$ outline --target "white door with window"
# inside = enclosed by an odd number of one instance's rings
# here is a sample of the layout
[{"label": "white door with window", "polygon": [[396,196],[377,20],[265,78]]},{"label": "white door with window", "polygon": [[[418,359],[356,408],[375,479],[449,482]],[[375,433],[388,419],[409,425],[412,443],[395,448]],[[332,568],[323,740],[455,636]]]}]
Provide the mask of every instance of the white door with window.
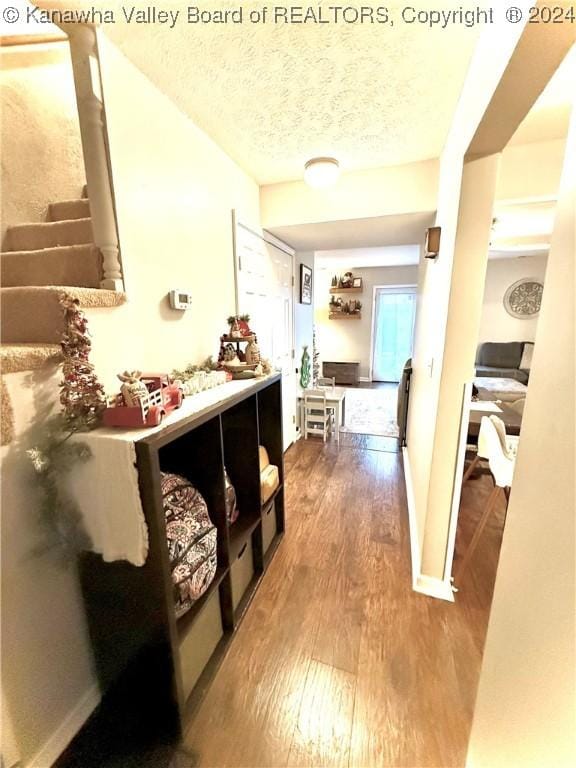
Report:
[{"label": "white door with window", "polygon": [[404,364],[412,356],[416,303],[416,286],[398,286],[396,287],[374,287],[372,353],[372,380],[383,382],[399,382]]},{"label": "white door with window", "polygon": [[275,368],[282,372],[284,450],[296,439],[296,381],[292,356],[293,344],[293,285],[294,253],[289,247],[265,234],[259,235],[237,222],[235,230],[236,258],[237,313],[250,315],[250,325],[256,333],[262,356],[270,360]]}]

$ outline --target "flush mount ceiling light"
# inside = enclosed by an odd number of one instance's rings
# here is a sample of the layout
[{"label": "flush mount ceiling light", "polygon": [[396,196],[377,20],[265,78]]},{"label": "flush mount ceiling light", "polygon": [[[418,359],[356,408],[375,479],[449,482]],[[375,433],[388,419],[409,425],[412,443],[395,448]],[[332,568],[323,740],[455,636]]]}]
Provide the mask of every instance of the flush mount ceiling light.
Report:
[{"label": "flush mount ceiling light", "polygon": [[304,178],[307,184],[315,188],[323,188],[334,184],[338,179],[340,172],[339,163],[335,158],[327,157],[320,157],[307,160],[304,169]]}]

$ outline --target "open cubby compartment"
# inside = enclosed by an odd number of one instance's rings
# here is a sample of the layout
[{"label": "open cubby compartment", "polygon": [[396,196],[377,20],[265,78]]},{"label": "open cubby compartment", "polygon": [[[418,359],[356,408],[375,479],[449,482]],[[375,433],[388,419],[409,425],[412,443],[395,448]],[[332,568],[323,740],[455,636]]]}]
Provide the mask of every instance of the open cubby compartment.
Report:
[{"label": "open cubby compartment", "polygon": [[259,391],[257,395],[258,405],[258,420],[259,444],[265,447],[268,453],[270,463],[278,467],[280,484],[284,481],[283,462],[282,406],[281,380],[278,380],[265,389]]},{"label": "open cubby compartment", "polygon": [[260,521],[260,488],[258,444],[257,410],[256,397],[252,396],[243,400],[222,413],[221,418],[224,453],[224,464],[235,490],[239,513],[236,521],[229,526],[230,562],[234,561],[239,549]]},{"label": "open cubby compartment", "polygon": [[[228,547],[228,536],[225,503],[224,469],[220,418],[217,416],[184,433],[163,445],[158,451],[160,471],[177,474],[189,480],[200,493],[206,502],[211,521],[217,529],[217,548],[218,568],[217,575],[229,566]],[[187,613],[181,618],[186,621]]]}]

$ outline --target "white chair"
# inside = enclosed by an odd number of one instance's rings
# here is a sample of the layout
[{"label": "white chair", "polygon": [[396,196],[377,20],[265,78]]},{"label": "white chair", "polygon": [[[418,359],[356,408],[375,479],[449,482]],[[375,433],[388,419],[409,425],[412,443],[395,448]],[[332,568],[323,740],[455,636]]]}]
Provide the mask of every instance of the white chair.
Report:
[{"label": "white chair", "polygon": [[326,440],[326,436],[330,433],[333,416],[332,409],[326,405],[326,392],[321,389],[310,389],[304,391],[303,399],[304,401],[304,436],[306,440],[309,434],[316,435],[322,435],[324,443]]},{"label": "white chair", "polygon": [[[334,390],[335,386],[335,377],[318,377],[316,384],[316,387],[326,389],[330,389]],[[331,413],[333,417],[333,424],[335,417],[335,412],[336,410],[334,406],[328,406],[328,408]],[[339,434],[338,437],[339,442]]]},{"label": "white chair", "polygon": [[465,474],[463,480],[467,480],[473,467],[482,459],[487,460],[490,473],[494,482],[494,487],[486,503],[484,511],[471,541],[455,573],[455,581],[460,580],[468,566],[500,493],[503,492],[508,502],[514,471],[518,442],[518,438],[506,435],[505,426],[501,419],[493,415],[489,417],[482,417],[478,439],[478,446],[477,455]]}]

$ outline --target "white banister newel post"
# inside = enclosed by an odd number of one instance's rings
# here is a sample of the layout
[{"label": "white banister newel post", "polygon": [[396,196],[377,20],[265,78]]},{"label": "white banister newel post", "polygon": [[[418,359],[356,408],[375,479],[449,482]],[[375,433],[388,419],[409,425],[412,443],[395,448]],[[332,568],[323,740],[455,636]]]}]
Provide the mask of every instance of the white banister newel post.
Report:
[{"label": "white banister newel post", "polygon": [[99,64],[97,56],[95,28],[87,25],[66,25],[65,30],[68,34],[71,52],[86,177],[95,245],[99,248],[103,258],[103,277],[101,288],[119,291],[124,290],[119,254],[119,248],[106,146],[103,107],[100,92]]}]

